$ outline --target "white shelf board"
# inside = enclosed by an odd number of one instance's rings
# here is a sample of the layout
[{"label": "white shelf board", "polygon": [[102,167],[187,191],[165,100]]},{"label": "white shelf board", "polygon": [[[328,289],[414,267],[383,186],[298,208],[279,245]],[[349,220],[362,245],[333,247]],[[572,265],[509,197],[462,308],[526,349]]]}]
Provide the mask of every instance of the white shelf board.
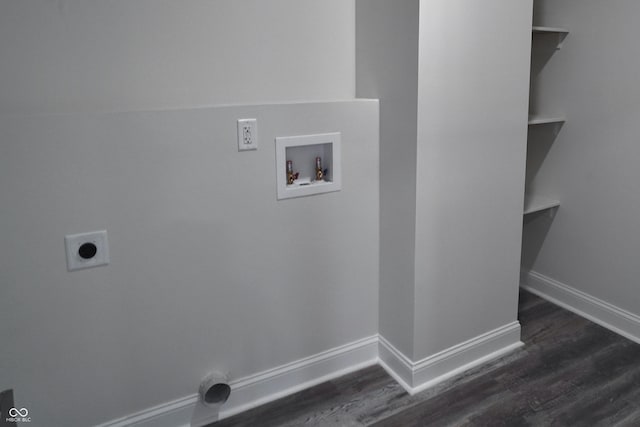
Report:
[{"label": "white shelf board", "polygon": [[560,206],[560,202],[556,200],[551,199],[536,195],[526,194],[525,196],[524,211],[524,215],[549,209],[555,208]]},{"label": "white shelf board", "polygon": [[530,116],[528,120],[528,125],[539,125],[544,124],[563,123],[566,121],[564,117],[552,117],[534,116]]},{"label": "white shelf board", "polygon": [[570,32],[566,29],[562,28],[547,27],[541,26],[533,26],[532,28],[532,32],[535,33],[558,33],[567,34]]}]

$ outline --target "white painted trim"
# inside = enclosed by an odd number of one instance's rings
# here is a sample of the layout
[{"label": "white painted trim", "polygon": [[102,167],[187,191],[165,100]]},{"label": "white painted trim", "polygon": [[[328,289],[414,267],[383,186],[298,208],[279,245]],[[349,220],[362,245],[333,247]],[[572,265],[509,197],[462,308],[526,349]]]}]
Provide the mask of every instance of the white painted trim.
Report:
[{"label": "white painted trim", "polygon": [[286,365],[235,381],[230,384],[232,389],[231,397],[220,414],[220,419],[225,418],[305,389],[321,383],[375,364],[377,363],[377,347],[378,337],[376,335],[353,342]]},{"label": "white painted trim", "polygon": [[324,382],[378,363],[410,394],[414,394],[473,367],[503,355],[522,345],[520,341],[520,326],[518,321],[474,338],[417,362],[411,360],[380,335],[371,336],[342,346],[231,382],[231,396],[219,414],[199,403],[197,393],[102,424],[97,427],[187,427],[202,426],[250,409]]},{"label": "white painted trim", "polygon": [[515,322],[493,330],[417,362],[414,368],[414,393],[417,393],[475,367],[505,355],[524,345],[520,340],[520,332],[521,328],[519,322]]},{"label": "white painted trim", "polygon": [[378,356],[380,366],[410,394],[414,394],[412,385],[413,381],[413,363],[410,359],[397,349],[381,335],[379,335]]},{"label": "white painted trim", "polygon": [[150,408],[148,408],[139,412],[110,421],[96,426],[97,427],[116,427],[139,426],[178,427],[188,427],[190,424],[190,417],[198,401],[198,397],[196,394],[188,396]]},{"label": "white painted trim", "polygon": [[146,427],[178,427],[201,426],[236,414],[335,378],[377,364],[378,336],[374,335],[339,347],[268,370],[230,382],[231,396],[218,415],[215,411],[207,408],[199,403],[197,393],[102,424],[97,427],[123,427],[127,426]]},{"label": "white painted trim", "polygon": [[411,394],[415,394],[474,367],[504,355],[524,345],[520,340],[520,324],[516,321],[449,348],[419,361],[413,362],[387,341],[384,337],[380,336],[379,355],[380,365]]},{"label": "white painted trim", "polygon": [[568,285],[536,272],[532,271],[521,276],[521,287],[555,304],[560,306],[635,342],[640,344],[640,316],[634,314],[593,296],[578,290]]}]

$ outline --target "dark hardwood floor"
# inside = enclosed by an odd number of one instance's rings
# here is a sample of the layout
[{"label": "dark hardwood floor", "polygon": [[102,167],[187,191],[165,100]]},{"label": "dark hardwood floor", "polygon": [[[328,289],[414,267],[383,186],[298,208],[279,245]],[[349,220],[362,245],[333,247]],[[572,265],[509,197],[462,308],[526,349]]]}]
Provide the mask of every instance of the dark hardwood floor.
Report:
[{"label": "dark hardwood floor", "polygon": [[212,427],[247,426],[520,426],[640,426],[640,346],[587,320],[523,291],[520,296],[519,318],[522,326],[522,340],[525,346],[502,358],[468,371],[433,388],[411,396],[378,366],[367,368],[213,424]]}]

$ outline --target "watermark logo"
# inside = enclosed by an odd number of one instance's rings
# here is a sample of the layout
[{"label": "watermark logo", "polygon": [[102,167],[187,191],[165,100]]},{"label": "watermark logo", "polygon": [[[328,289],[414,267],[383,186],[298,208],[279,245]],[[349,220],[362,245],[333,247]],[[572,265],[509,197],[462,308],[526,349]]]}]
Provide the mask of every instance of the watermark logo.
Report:
[{"label": "watermark logo", "polygon": [[11,408],[9,411],[9,415],[12,417],[27,417],[29,412],[28,412],[27,408],[15,409],[17,408]]},{"label": "watermark logo", "polygon": [[12,422],[16,423],[20,422],[24,422],[26,423],[31,422],[31,417],[28,416],[29,412],[27,408],[22,408],[18,409],[14,407],[9,409],[8,413],[9,417],[6,418],[6,422]]}]

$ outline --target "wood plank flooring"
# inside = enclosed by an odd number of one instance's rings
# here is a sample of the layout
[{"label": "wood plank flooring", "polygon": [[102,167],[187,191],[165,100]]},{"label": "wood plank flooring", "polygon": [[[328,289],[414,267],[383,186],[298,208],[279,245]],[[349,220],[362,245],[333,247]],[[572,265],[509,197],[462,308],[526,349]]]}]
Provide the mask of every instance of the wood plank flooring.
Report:
[{"label": "wood plank flooring", "polygon": [[468,371],[433,388],[411,396],[378,366],[367,368],[213,424],[210,427],[253,426],[372,426],[380,427],[419,426],[640,426],[640,346],[591,322],[522,290],[520,297],[519,317],[522,327],[522,340],[526,346],[502,358]]}]

